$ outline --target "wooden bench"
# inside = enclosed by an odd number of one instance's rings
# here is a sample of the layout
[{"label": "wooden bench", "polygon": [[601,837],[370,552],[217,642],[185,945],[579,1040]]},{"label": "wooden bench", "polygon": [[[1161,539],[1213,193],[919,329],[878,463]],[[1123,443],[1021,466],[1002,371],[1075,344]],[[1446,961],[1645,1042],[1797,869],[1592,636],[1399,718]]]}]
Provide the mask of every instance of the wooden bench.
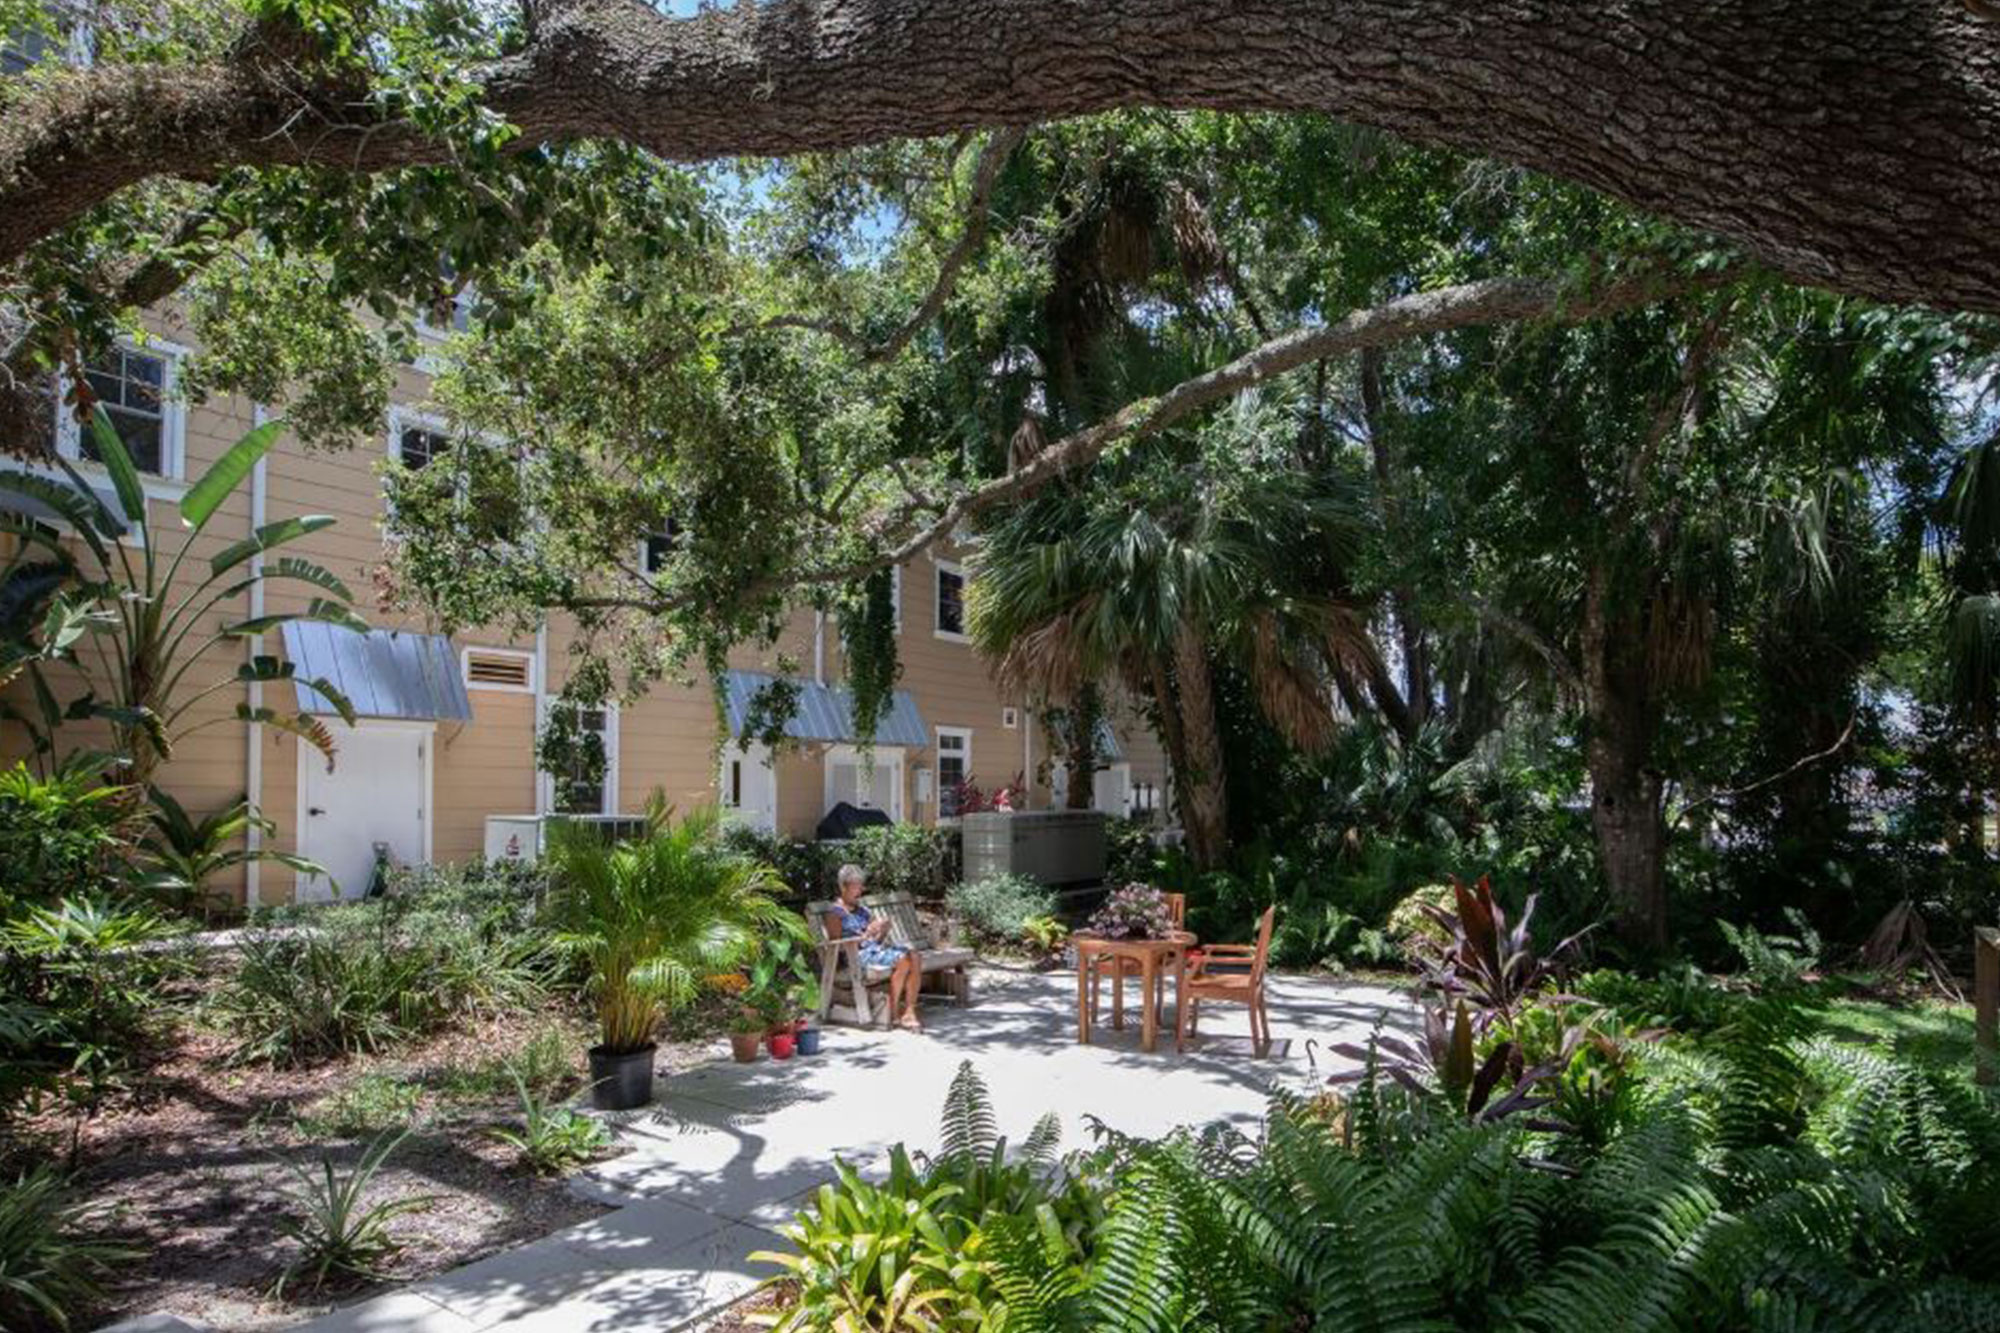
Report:
[{"label": "wooden bench", "polygon": [[[828,935],[828,917],[839,909],[834,901],[817,901],[806,904],[808,924],[822,957],[819,1020],[867,1026],[885,1026],[891,1017],[884,993],[890,969],[861,966],[857,937],[834,938]],[[975,955],[971,949],[940,946],[918,916],[910,894],[898,893],[863,896],[863,906],[889,921],[888,941],[909,949],[918,955],[926,991],[940,991],[961,1006],[971,1004],[971,984],[968,967]],[[835,999],[845,991],[849,1000]]]}]

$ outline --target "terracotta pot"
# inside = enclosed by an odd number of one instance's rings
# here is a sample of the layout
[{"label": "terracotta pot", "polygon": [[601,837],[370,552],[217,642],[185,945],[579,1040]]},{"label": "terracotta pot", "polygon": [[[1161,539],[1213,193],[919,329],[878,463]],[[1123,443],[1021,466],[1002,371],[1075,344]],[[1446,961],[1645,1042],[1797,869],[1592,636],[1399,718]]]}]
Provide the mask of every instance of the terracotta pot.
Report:
[{"label": "terracotta pot", "polygon": [[736,1062],[749,1063],[758,1059],[762,1042],[760,1034],[753,1032],[733,1032],[729,1035],[733,1057]]},{"label": "terracotta pot", "polygon": [[788,1060],[794,1055],[796,1039],[790,1029],[772,1032],[768,1037],[769,1052],[774,1060]]}]

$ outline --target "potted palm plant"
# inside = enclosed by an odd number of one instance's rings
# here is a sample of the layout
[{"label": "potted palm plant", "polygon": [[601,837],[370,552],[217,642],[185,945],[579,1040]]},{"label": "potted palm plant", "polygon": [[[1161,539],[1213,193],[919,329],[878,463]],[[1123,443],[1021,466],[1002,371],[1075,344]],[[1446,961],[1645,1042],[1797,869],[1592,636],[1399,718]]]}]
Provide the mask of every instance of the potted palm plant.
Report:
[{"label": "potted palm plant", "polygon": [[697,810],[676,823],[657,801],[647,838],[611,847],[588,825],[558,827],[550,851],[556,878],[550,904],[562,942],[589,960],[601,1039],[589,1052],[594,1103],[599,1109],[622,1110],[646,1104],[653,1097],[654,1028],[665,1010],[688,1004],[699,991],[700,978],[736,965],[753,940],[790,925],[790,915],[773,898],[782,885],[773,870],[725,847],[717,837],[718,817],[713,809]]}]

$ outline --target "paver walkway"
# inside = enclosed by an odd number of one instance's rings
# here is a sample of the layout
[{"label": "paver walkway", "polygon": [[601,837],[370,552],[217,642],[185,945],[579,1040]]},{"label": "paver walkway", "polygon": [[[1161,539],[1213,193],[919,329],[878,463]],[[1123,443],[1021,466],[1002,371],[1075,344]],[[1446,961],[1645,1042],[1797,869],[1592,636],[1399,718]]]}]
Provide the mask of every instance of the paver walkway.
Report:
[{"label": "paver walkway", "polygon": [[770,1271],[746,1261],[750,1251],[782,1245],[773,1229],[791,1217],[803,1194],[828,1177],[836,1155],[866,1171],[878,1168],[895,1142],[935,1151],[940,1107],[958,1063],[970,1058],[987,1081],[1001,1132],[1017,1142],[1046,1110],[1063,1118],[1066,1148],[1089,1143],[1086,1115],[1127,1133],[1151,1136],[1218,1120],[1254,1127],[1274,1083],[1303,1090],[1347,1063],[1326,1053],[1330,1042],[1363,1041],[1379,1017],[1407,1030],[1415,1016],[1409,997],[1393,990],[1302,978],[1273,978],[1269,994],[1273,1032],[1290,1046],[1282,1056],[1258,1060],[1249,1053],[1243,1010],[1219,1006],[1204,1018],[1204,1049],[1177,1057],[1167,1036],[1153,1055],[1139,1051],[1136,1016],[1122,1033],[1101,1022],[1088,1048],[1074,1042],[1074,974],[1025,974],[983,969],[975,975],[976,1005],[968,1010],[928,1008],[925,1036],[831,1028],[820,1056],[738,1066],[723,1059],[662,1080],[660,1106],[621,1125],[620,1146],[630,1150],[575,1178],[571,1188],[619,1208],[598,1219],[305,1324],[310,1333],[470,1333],[502,1326],[504,1333],[669,1333],[747,1291]]}]

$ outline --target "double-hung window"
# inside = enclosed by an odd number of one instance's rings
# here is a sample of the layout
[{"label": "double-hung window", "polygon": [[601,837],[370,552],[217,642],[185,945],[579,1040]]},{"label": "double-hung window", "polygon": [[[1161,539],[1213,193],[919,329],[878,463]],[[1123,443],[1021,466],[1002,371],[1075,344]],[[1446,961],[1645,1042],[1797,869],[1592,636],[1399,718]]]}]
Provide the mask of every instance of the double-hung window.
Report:
[{"label": "double-hung window", "polygon": [[[174,353],[167,350],[116,345],[84,365],[85,386],[106,415],[139,472],[163,479],[177,479],[181,475],[184,420],[184,409],[171,398],[174,376]],[[66,405],[56,405],[58,451],[71,458],[101,463],[93,430],[77,420]]]},{"label": "double-hung window", "polygon": [[972,735],[970,729],[939,727],[936,736],[939,819],[955,819],[960,815],[961,791],[972,775]]},{"label": "double-hung window", "polygon": [[935,614],[934,631],[937,637],[962,642],[966,636],[965,607],[964,601],[966,581],[961,567],[953,563],[938,560],[935,567]]}]

